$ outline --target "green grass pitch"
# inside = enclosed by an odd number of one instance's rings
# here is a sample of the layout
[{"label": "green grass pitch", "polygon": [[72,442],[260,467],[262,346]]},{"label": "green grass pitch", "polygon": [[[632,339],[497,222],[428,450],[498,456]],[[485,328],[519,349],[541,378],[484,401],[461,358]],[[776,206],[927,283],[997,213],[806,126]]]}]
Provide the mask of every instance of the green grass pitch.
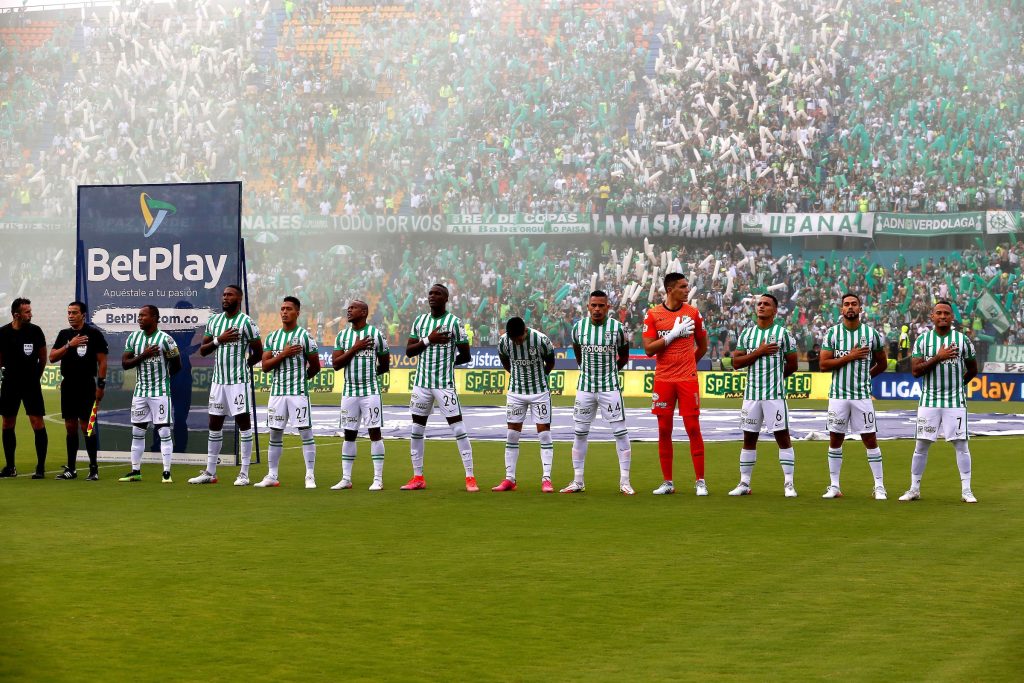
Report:
[{"label": "green grass pitch", "polygon": [[[869,500],[870,476],[860,443],[847,446],[841,501],[819,499],[828,481],[824,442],[797,443],[797,500],[784,500],[775,447],[763,442],[753,480],[755,495],[737,500],[724,495],[738,480],[738,443],[708,444],[709,498],[696,499],[686,484],[692,474],[686,444],[676,444],[676,478],[682,494],[662,498],[649,493],[661,481],[655,444],[633,444],[634,499],[617,494],[617,468],[611,444],[592,445],[587,466],[587,493],[576,497],[540,494],[538,445],[528,427],[519,463],[520,491],[500,494],[487,490],[503,477],[502,443],[474,444],[481,494],[462,491],[461,463],[451,441],[427,441],[427,492],[398,491],[410,474],[407,441],[388,441],[384,492],[371,493],[368,445],[361,441],[353,491],[328,490],[340,477],[340,440],[318,439],[318,491],[304,490],[298,439],[287,436],[279,490],[231,487],[237,468],[221,467],[221,484],[201,488],[184,483],[198,468],[175,466],[173,486],[159,483],[159,466],[146,466],[139,484],[118,484],[124,466],[104,465],[99,482],[31,481],[32,439],[23,415],[18,428],[20,478],[0,482],[0,565],[5,591],[0,609],[0,681],[13,680],[478,680],[1019,680],[1024,660],[1022,606],[1024,491],[1020,438],[973,439],[975,507],[961,504],[953,451],[943,442],[933,447],[920,502],[905,505],[894,500],[908,486],[911,441],[883,441],[889,502]],[[64,459],[63,425],[50,422],[50,471],[57,472]],[[568,443],[556,443],[554,475],[556,487],[571,480]],[[258,479],[266,465],[252,466]]]}]

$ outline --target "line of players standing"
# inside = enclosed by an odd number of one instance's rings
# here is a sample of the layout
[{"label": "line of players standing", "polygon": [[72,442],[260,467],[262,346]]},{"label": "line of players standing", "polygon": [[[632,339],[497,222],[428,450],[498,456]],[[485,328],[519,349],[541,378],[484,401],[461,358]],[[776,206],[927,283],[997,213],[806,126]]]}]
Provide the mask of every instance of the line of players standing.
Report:
[{"label": "line of players standing", "polygon": [[[297,297],[284,297],[280,310],[282,326],[263,341],[255,321],[240,311],[242,291],[231,285],[222,292],[223,312],[210,317],[199,353],[216,356],[210,396],[207,466],[190,484],[216,484],[225,417],[232,414],[239,429],[241,468],[235,486],[248,486],[253,442],[249,386],[251,368],[258,363],[272,376],[267,423],[270,430],[268,473],[255,487],[278,487],[284,428],[298,428],[306,467],[305,488],[317,488],[308,381],[321,370],[315,339],[297,323],[301,305]],[[651,400],[659,430],[658,453],[664,480],[653,494],[673,494],[673,415],[677,405],[689,440],[697,496],[709,495],[704,476],[704,446],[700,428],[697,364],[708,348],[700,312],[688,304],[689,284],[680,273],[665,276],[666,301],[648,312],[643,329],[644,351],[657,359]],[[911,372],[923,381],[910,486],[900,501],[917,500],[929,449],[939,433],[954,446],[965,502],[973,503],[965,386],[978,373],[973,343],[953,326],[952,306],[942,299],[932,306],[933,329],[916,340]],[[840,475],[846,434],[858,434],[864,443],[874,481],[873,498],[886,500],[870,380],[886,369],[883,337],[860,321],[861,300],[851,292],[841,297],[842,321],[826,332],[820,358],[822,371],[832,371],[828,416],[830,484],[822,498],[841,498]],[[749,495],[759,432],[772,432],[778,445],[786,497],[797,497],[794,481],[795,457],[789,434],[785,378],[797,371],[796,341],[776,317],[778,301],[767,292],[756,299],[756,323],[740,333],[732,363],[748,372],[741,415],[740,482],[728,495]],[[447,310],[448,289],[437,283],[428,290],[429,311],[414,319],[405,354],[420,358],[412,381],[410,452],[413,474],[402,490],[425,490],[424,449],[426,420],[436,406],[450,425],[464,467],[467,491],[478,491],[472,451],[454,382],[454,367],[470,361],[470,350],[461,321]],[[575,324],[571,338],[580,373],[573,413],[572,481],[559,492],[572,494],[585,492],[584,473],[590,427],[599,410],[613,431],[620,470],[619,491],[630,496],[631,449],[617,372],[628,362],[628,344],[623,325],[608,315],[608,295],[597,289],[588,298],[588,315]],[[359,426],[368,428],[374,476],[369,490],[383,490],[383,413],[378,376],[388,371],[390,354],[385,335],[367,322],[368,304],[355,300],[347,307],[348,327],[337,335],[331,365],[345,373],[341,404],[342,478],[332,489],[350,489]],[[520,437],[527,413],[533,417],[538,433],[542,466],[541,491],[552,492],[551,401],[546,379],[554,367],[554,349],[548,337],[513,316],[499,342],[499,359],[510,376],[506,414],[505,477],[492,491],[515,491]],[[131,469],[120,481],[140,481],[146,430],[152,422],[160,438],[164,482],[172,483],[170,377],[182,367],[175,340],[158,329],[159,310],[145,305],[139,312],[139,330],[129,336],[122,359],[124,368],[138,370],[131,411],[132,432]],[[96,444],[89,419],[104,394],[107,347],[101,332],[86,323],[86,305],[74,301],[68,308],[69,327],[60,332],[48,360],[62,363],[61,407],[67,431],[68,463],[57,479],[75,479],[79,429],[85,433],[91,480],[97,479]],[[34,431],[38,463],[33,478],[43,478],[47,442],[39,380],[47,358],[42,330],[31,324],[31,302],[18,298],[12,305],[12,323],[0,329],[0,362],[5,373],[0,395],[6,465],[0,476],[14,477],[14,424],[20,402],[24,404]]]}]

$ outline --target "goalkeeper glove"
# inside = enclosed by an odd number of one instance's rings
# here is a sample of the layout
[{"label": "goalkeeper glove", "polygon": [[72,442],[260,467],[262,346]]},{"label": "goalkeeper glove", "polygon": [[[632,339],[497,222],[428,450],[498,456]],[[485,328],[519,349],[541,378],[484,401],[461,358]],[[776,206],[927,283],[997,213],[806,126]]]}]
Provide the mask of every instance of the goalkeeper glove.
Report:
[{"label": "goalkeeper glove", "polygon": [[688,337],[692,335],[695,328],[695,322],[688,316],[683,316],[678,318],[669,333],[665,335],[664,339],[667,346],[677,339],[683,337]]}]

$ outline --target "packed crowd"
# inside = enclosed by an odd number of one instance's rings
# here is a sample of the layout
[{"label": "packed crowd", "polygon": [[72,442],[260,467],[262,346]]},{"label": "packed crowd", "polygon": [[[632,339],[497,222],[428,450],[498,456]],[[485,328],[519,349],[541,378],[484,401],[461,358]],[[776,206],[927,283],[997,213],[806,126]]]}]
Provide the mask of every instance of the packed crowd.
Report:
[{"label": "packed crowd", "polygon": [[1020,49],[1024,15],[1012,0],[933,4],[920,0],[801,0],[795,6],[740,0],[713,3],[517,0],[496,6],[476,0],[428,0],[353,10],[327,0],[245,1],[234,7],[203,0],[196,2],[114,4],[108,14],[74,12],[61,21],[47,45],[25,52],[9,47],[0,50],[0,84],[8,95],[0,116],[5,148],[0,215],[71,214],[76,184],[244,179],[248,213],[519,212],[606,211],[610,213],[850,210],[947,211],[1020,207],[1024,165],[1024,54]]},{"label": "packed crowd", "polygon": [[[876,259],[870,254],[835,253],[803,256],[775,255],[766,244],[725,242],[690,248],[667,244],[629,242],[573,243],[507,238],[486,243],[421,246],[408,242],[356,247],[354,255],[330,255],[328,249],[307,245],[303,251],[271,249],[258,253],[249,283],[255,307],[271,321],[282,291],[300,291],[310,328],[328,342],[343,325],[346,302],[355,297],[370,302],[372,322],[387,331],[391,343],[404,345],[411,319],[426,309],[426,290],[433,282],[447,283],[451,292],[450,310],[465,321],[472,345],[495,345],[508,317],[519,314],[561,346],[571,345],[571,326],[584,312],[588,293],[595,287],[608,292],[613,314],[627,326],[633,347],[641,347],[640,327],[650,305],[664,301],[660,281],[666,272],[682,272],[691,279],[691,301],[702,311],[710,337],[709,356],[715,361],[733,349],[738,333],[752,321],[755,294],[770,290],[780,301],[779,314],[797,338],[802,355],[814,350],[828,327],[839,322],[839,299],[844,292],[853,291],[863,296],[865,320],[879,329],[891,344],[897,341],[904,325],[912,339],[929,327],[930,306],[938,298],[951,298],[957,318],[980,344],[1024,342],[1021,260],[1024,244],[1004,244],[990,251],[977,246],[912,262],[903,257]],[[993,294],[1015,323],[1007,333],[1000,334],[976,310],[976,299],[984,288]],[[300,264],[294,271],[279,259],[284,252]]]}]

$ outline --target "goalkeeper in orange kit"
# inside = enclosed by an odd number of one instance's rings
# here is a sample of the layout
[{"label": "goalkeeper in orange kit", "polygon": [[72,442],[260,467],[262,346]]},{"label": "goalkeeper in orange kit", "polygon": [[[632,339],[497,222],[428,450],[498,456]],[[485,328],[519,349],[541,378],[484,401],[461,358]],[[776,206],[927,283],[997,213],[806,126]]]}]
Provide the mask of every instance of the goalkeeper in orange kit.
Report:
[{"label": "goalkeeper in orange kit", "polygon": [[699,311],[687,303],[689,283],[681,273],[670,273],[664,277],[665,302],[649,310],[643,326],[644,353],[657,359],[652,394],[652,413],[657,416],[659,432],[658,448],[664,483],[652,492],[657,495],[674,493],[673,472],[673,412],[677,403],[689,441],[696,481],[695,485],[696,495],[707,496],[708,491],[704,478],[704,445],[699,422],[699,388],[696,365],[708,349],[707,334]]}]

